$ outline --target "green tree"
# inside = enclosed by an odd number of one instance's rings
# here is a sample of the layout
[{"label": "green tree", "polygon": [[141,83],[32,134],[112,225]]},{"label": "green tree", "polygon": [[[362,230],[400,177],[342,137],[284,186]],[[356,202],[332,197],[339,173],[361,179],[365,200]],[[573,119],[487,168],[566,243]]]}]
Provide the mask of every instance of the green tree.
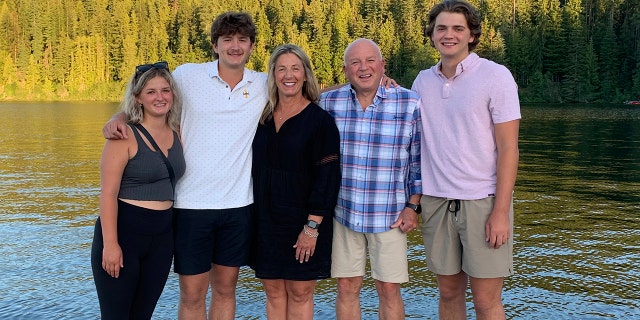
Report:
[{"label": "green tree", "polygon": [[399,38],[400,45],[394,56],[390,61],[389,66],[390,74],[401,84],[406,87],[410,87],[420,70],[425,63],[423,30],[419,20],[416,15],[414,1],[410,0],[399,0],[393,2],[390,8],[394,18],[398,38]]},{"label": "green tree", "polygon": [[326,30],[330,30],[330,27],[326,21],[325,16],[326,5],[324,1],[320,0],[311,0],[308,6],[303,12],[302,31],[306,33],[309,37],[310,52],[307,52],[314,66],[314,72],[321,86],[325,85],[332,82],[332,74],[333,76],[331,61],[330,33]]},{"label": "green tree", "polygon": [[250,62],[253,68],[257,70],[267,71],[268,63],[270,56],[271,51],[267,49],[267,45],[270,41],[270,37],[272,33],[271,30],[268,19],[264,11],[259,11],[254,19],[258,32],[254,50],[250,58]]},{"label": "green tree", "polygon": [[0,91],[0,97],[5,98],[14,96],[16,92],[15,91],[17,84],[17,80],[15,76],[17,72],[14,60],[11,56],[9,52],[0,50],[0,84],[1,82]]},{"label": "green tree", "polygon": [[11,1],[2,1],[0,4],[0,31],[2,31],[2,37],[0,37],[0,50],[3,50],[10,54],[13,58],[15,60],[18,50],[18,44],[20,40],[18,36],[21,32],[21,27],[18,14],[17,9]]},{"label": "green tree", "polygon": [[635,99],[640,99],[640,11],[640,0],[624,0],[620,7],[620,19],[621,23],[620,27],[619,44],[621,53],[620,60],[620,69],[619,86],[625,89],[625,84],[632,83],[631,87],[627,87],[625,91],[625,96]]},{"label": "green tree", "polygon": [[602,96],[611,98],[615,97],[619,91],[616,84],[618,77],[618,66],[619,64],[617,48],[616,37],[614,30],[613,12],[609,10],[609,14],[604,15],[604,21],[596,23],[598,24],[594,31],[594,47],[595,47],[599,62],[601,79],[600,92]]},{"label": "green tree", "polygon": [[[291,41],[304,48],[310,56],[320,82],[327,85],[345,82],[342,70],[343,51],[348,43],[359,37],[367,37],[378,43],[387,62],[387,73],[404,85],[409,87],[418,71],[437,63],[438,55],[424,37],[427,13],[438,0],[239,0],[219,1],[185,0],[53,0],[45,2],[36,0],[0,0],[0,81],[0,97],[7,99],[23,98],[66,99],[119,99],[124,85],[137,63],[167,60],[172,67],[187,62],[203,62],[211,59],[211,46],[208,33],[213,18],[224,11],[245,11],[253,17],[258,29],[256,46],[247,67],[265,71],[270,52],[278,45]],[[480,10],[483,20],[483,35],[477,51],[480,55],[505,64],[513,73],[524,101],[619,101],[640,97],[640,0],[470,0]]]},{"label": "green tree", "polygon": [[[501,64],[505,64],[506,56],[506,48],[505,41],[501,33],[492,27],[484,27],[483,30],[482,39],[475,51],[481,56]],[[489,25],[485,22],[485,26]]]},{"label": "green tree", "polygon": [[564,58],[566,62],[564,66],[562,84],[562,93],[564,101],[579,101],[583,98],[579,90],[578,83],[581,79],[581,75],[585,72],[590,73],[592,70],[585,70],[584,59],[585,53],[583,49],[586,45],[585,29],[582,24],[582,20],[580,0],[568,0],[562,9],[562,14],[563,26],[562,33],[565,40],[565,46]]},{"label": "green tree", "polygon": [[[543,38],[542,57],[542,72],[551,76],[552,81],[556,83],[562,82],[566,64],[564,46],[566,40],[562,31],[562,22],[561,12],[558,1],[554,0],[541,0],[539,9],[540,19],[546,20],[540,27]],[[559,95],[557,99],[562,99]]]},{"label": "green tree", "polygon": [[330,84],[342,83],[346,82],[342,69],[344,58],[344,51],[351,40],[348,31],[348,23],[351,13],[349,9],[350,5],[348,1],[336,1],[330,11],[331,27],[332,25],[330,46],[332,49],[331,63],[333,72],[332,78]]},{"label": "green tree", "polygon": [[514,31],[507,42],[506,54],[508,58],[506,62],[507,66],[513,74],[516,81],[521,88],[526,88],[530,85],[534,72],[542,70],[542,62],[539,48],[535,43],[540,43],[539,36],[535,31],[535,28],[522,28]]},{"label": "green tree", "polygon": [[575,93],[576,101],[581,102],[592,102],[598,100],[600,97],[598,93],[599,85],[599,68],[597,58],[593,44],[593,41],[589,41],[579,57],[580,59],[580,63],[583,67],[581,72],[576,72],[576,91]]}]

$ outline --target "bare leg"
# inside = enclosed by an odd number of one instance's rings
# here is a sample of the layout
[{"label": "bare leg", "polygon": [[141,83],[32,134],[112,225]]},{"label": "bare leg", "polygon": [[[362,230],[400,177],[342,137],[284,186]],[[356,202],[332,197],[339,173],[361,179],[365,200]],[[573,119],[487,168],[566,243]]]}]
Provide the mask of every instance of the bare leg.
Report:
[{"label": "bare leg", "polygon": [[285,286],[285,281],[280,279],[261,280],[266,294],[266,309],[267,319],[274,320],[280,320],[286,319],[287,309],[287,294]]},{"label": "bare leg", "polygon": [[360,293],[363,280],[363,276],[357,276],[359,277],[338,278],[337,284],[338,290],[336,305],[336,312],[337,320],[361,320]]},{"label": "bare leg", "polygon": [[462,272],[455,275],[437,275],[438,286],[440,295],[439,302],[439,315],[441,320],[459,320],[466,319],[466,291],[468,279],[466,273]]},{"label": "bare leg", "polygon": [[236,304],[236,287],[238,279],[239,267],[230,267],[213,264],[213,267],[210,279],[212,290],[210,309],[208,314],[210,320],[233,320],[235,316]]},{"label": "bare leg", "polygon": [[316,282],[315,280],[305,281],[295,281],[287,280],[285,281],[287,293],[287,320],[313,320],[314,303],[314,299],[313,299]]},{"label": "bare leg", "polygon": [[474,307],[476,312],[476,318],[479,320],[502,320],[507,319],[502,305],[501,296],[503,284],[503,278],[489,278],[483,279],[470,277],[471,291],[472,289]]},{"label": "bare leg", "polygon": [[196,275],[179,275],[180,293],[178,312],[178,319],[183,320],[206,320],[206,296],[209,285],[209,272],[207,272]]},{"label": "bare leg", "polygon": [[391,283],[375,280],[376,289],[379,297],[379,319],[384,320],[401,320],[405,318],[405,313],[404,304],[401,295],[400,289],[401,285],[398,283]]}]

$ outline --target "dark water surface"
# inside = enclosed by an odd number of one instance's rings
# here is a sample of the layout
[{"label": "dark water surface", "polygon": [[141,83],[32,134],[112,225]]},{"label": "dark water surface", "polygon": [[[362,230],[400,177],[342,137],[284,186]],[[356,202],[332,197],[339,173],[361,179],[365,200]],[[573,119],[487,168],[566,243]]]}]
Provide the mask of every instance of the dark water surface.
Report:
[{"label": "dark water surface", "polygon": [[[548,106],[524,106],[520,141],[521,161],[515,196],[516,225],[515,230],[515,275],[505,281],[504,302],[510,319],[625,319],[640,318],[640,249],[640,107],[593,105]],[[99,310],[91,274],[89,256],[93,225],[98,213],[99,177],[99,158],[104,141],[100,132],[102,125],[119,107],[112,103],[5,103],[0,107],[0,319],[99,319]],[[411,282],[403,287],[408,319],[437,319],[437,292],[433,276],[425,268],[420,235],[414,232],[410,236]],[[264,295],[249,269],[243,269],[238,290],[238,319],[264,319]],[[178,288],[177,275],[171,274],[153,319],[175,319],[177,314]],[[326,280],[319,282],[316,298],[316,319],[334,319],[335,281]],[[362,295],[363,319],[376,319],[377,298],[371,279],[367,279]]]}]

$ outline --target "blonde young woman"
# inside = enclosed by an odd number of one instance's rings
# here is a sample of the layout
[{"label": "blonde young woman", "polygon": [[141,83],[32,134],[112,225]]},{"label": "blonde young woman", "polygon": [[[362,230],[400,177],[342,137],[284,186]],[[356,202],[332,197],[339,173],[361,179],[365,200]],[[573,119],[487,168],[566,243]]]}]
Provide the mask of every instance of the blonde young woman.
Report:
[{"label": "blonde young woman", "polygon": [[100,216],[96,223],[91,255],[92,269],[100,305],[102,319],[150,319],[167,280],[173,256],[173,206],[175,181],[183,175],[185,166],[178,130],[181,105],[175,84],[166,62],[138,66],[129,83],[122,104],[123,114],[129,128],[128,138],[119,140],[107,140],[103,150],[100,169],[101,177]]}]

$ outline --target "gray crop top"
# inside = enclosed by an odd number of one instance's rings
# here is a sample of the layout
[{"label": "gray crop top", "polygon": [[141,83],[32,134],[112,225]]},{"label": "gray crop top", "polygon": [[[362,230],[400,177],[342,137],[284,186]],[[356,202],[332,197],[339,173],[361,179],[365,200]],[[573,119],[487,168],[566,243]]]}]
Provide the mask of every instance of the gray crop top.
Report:
[{"label": "gray crop top", "polygon": [[[118,197],[125,199],[155,201],[159,201],[174,200],[174,191],[170,179],[167,167],[158,151],[152,151],[142,138],[141,135],[135,127],[129,125],[133,132],[137,142],[138,150],[135,156],[128,161],[123,173]],[[174,171],[176,183],[184,173],[186,167],[183,155],[183,150],[177,133],[174,132],[173,137],[174,141],[172,146],[168,152],[168,158]]]}]

